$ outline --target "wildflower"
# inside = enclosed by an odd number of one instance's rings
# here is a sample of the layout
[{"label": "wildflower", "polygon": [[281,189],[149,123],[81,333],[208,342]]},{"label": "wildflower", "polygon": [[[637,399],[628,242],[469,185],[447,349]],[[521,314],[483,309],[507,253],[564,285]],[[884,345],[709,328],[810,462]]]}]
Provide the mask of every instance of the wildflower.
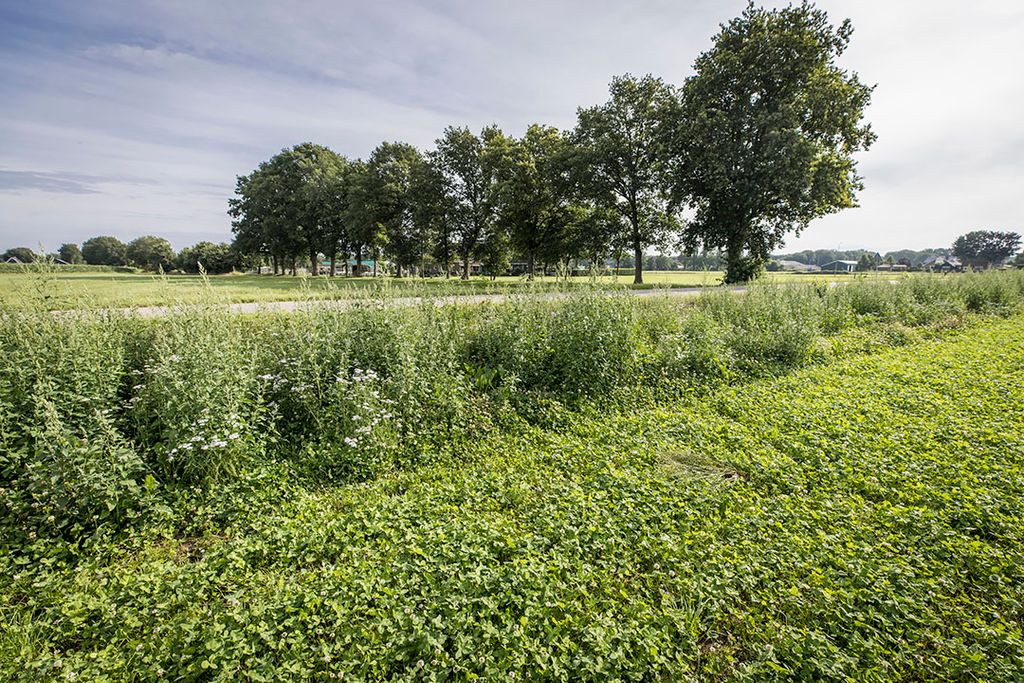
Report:
[{"label": "wildflower", "polygon": [[349,446],[351,448],[356,448],[358,445],[358,441],[351,437],[345,437],[343,441],[344,441],[345,445]]}]

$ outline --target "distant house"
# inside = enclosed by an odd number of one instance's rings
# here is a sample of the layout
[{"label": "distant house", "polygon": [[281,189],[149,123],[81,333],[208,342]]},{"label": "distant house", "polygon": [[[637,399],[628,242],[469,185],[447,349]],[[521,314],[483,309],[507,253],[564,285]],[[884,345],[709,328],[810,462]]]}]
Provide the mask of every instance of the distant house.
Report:
[{"label": "distant house", "polygon": [[901,272],[909,270],[909,267],[905,264],[887,264],[883,263],[875,267],[876,271],[889,272]]},{"label": "distant house", "polygon": [[963,272],[963,264],[958,258],[950,256],[934,256],[925,260],[922,264],[922,269],[937,272]]},{"label": "distant house", "polygon": [[820,266],[806,264],[798,261],[788,260],[779,260],[775,262],[778,264],[780,270],[798,272],[815,272],[821,270]]},{"label": "distant house", "polygon": [[856,271],[858,265],[858,261],[844,260],[835,260],[821,266],[821,272],[838,273],[851,273]]}]

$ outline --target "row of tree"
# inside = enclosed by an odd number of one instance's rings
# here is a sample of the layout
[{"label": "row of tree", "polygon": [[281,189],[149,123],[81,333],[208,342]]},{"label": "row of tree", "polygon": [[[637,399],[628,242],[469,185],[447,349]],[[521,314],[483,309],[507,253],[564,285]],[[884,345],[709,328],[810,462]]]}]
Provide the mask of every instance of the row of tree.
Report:
[{"label": "row of tree", "polygon": [[400,274],[419,267],[429,254],[446,270],[458,261],[465,279],[475,259],[490,273],[502,270],[513,256],[523,260],[530,275],[538,264],[583,258],[595,261],[624,251],[633,254],[634,280],[641,283],[645,248],[676,243],[689,252],[719,250],[726,256],[726,281],[748,280],[759,272],[789,232],[800,232],[813,218],[853,206],[861,184],[852,155],[869,147],[875,138],[862,116],[873,89],[835,63],[847,48],[852,29],[848,20],[834,27],[823,12],[807,2],[775,11],[748,6],[741,16],[722,26],[710,49],[695,60],[695,74],[677,88],[654,76],[614,78],[607,103],[578,110],[576,127],[568,132],[537,123],[516,138],[491,125],[477,134],[465,127],[448,127],[427,153],[402,142],[383,142],[365,160],[348,158],[318,144],[304,143],[282,151],[239,180],[229,208],[238,251],[268,258],[277,273],[303,256],[315,265],[322,253],[333,265],[340,254],[361,259],[385,253]]},{"label": "row of tree", "polygon": [[155,272],[160,271],[180,270],[191,273],[206,272],[213,274],[227,273],[251,265],[251,261],[247,259],[229,244],[204,241],[175,252],[170,243],[166,239],[150,235],[140,237],[126,243],[112,236],[98,236],[86,240],[80,245],[73,243],[62,244],[57,251],[51,254],[36,254],[32,249],[25,247],[14,247],[0,255],[0,261],[14,261],[28,263],[44,260],[73,265],[79,264],[134,267]]},{"label": "row of tree", "polygon": [[899,264],[915,268],[929,259],[940,256],[955,256],[965,265],[977,269],[988,268],[1009,261],[1020,249],[1022,238],[1019,233],[1009,231],[977,230],[959,236],[949,248],[914,250],[907,249],[891,251],[884,254],[861,249],[849,250],[817,249],[776,255],[772,259],[794,261],[808,265],[822,265],[838,260],[856,260],[866,270],[882,264]]}]

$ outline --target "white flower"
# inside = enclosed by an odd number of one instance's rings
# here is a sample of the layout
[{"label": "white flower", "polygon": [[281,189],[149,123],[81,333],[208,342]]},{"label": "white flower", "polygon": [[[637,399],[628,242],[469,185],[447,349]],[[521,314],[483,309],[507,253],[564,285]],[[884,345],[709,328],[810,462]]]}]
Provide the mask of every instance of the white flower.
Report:
[{"label": "white flower", "polygon": [[345,445],[349,446],[351,448],[356,448],[358,445],[358,441],[351,437],[345,437],[343,441],[344,441]]}]

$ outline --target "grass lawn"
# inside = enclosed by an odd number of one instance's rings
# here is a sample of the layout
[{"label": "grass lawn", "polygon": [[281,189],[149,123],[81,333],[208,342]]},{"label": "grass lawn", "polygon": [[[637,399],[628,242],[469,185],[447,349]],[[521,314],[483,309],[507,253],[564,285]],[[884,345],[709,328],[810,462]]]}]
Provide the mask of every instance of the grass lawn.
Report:
[{"label": "grass lawn", "polygon": [[[341,299],[373,295],[396,296],[420,296],[502,292],[530,289],[537,291],[594,286],[613,286],[634,287],[630,276],[587,278],[574,278],[567,282],[553,277],[539,277],[532,284],[521,277],[475,278],[465,282],[456,279],[432,278],[428,279],[380,277],[347,278],[233,275],[212,276],[170,275],[161,276],[108,272],[0,273],[0,303],[17,301],[26,297],[43,301],[48,308],[59,309],[98,307],[122,307],[200,303],[259,302],[316,299]],[[701,287],[721,284],[721,271],[653,271],[645,273],[645,287]],[[869,273],[857,275],[766,273],[764,282],[787,283],[899,278],[902,274]]]}]

